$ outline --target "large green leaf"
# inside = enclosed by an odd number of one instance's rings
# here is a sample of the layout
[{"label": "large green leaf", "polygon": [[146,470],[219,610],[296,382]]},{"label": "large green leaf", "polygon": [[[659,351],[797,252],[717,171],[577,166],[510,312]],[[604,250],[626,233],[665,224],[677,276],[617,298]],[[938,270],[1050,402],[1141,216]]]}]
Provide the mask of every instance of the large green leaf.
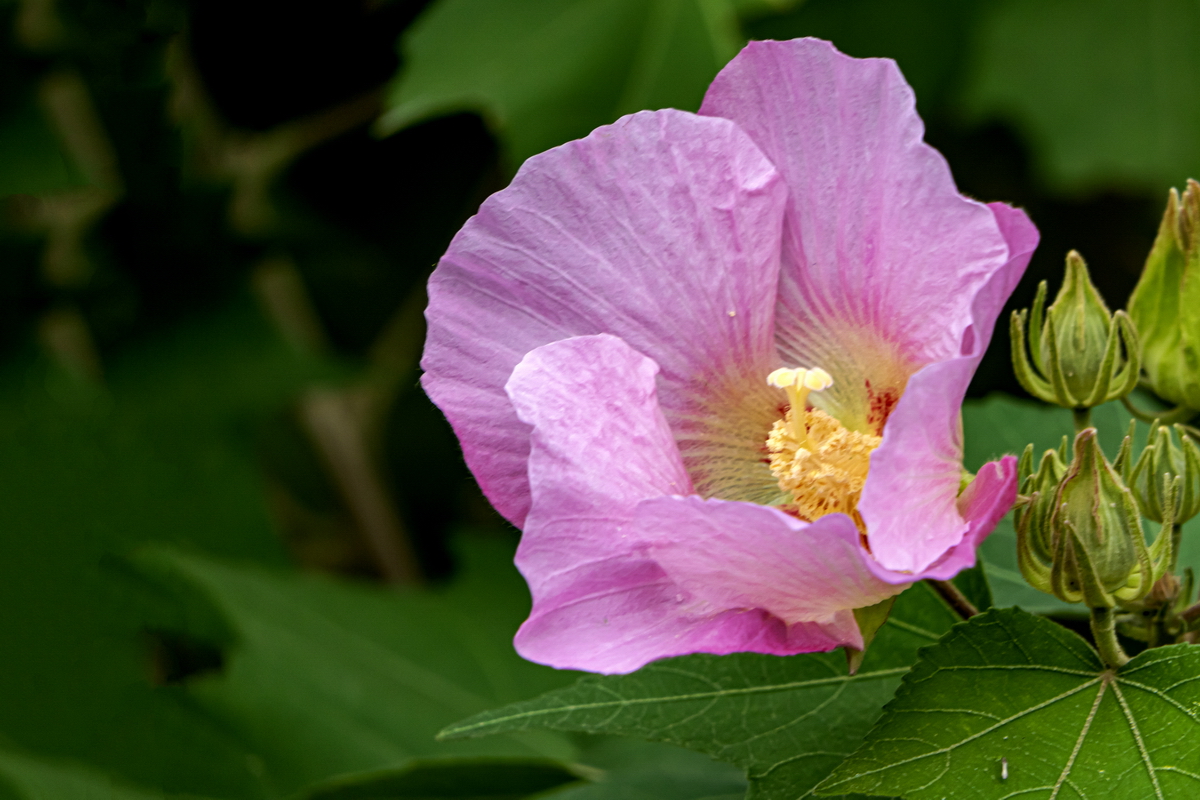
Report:
[{"label": "large green leaf", "polygon": [[389,133],[432,116],[469,110],[482,114],[505,144],[511,168],[533,154],[582,135],[624,114],[646,108],[676,107],[695,111],[714,75],[739,47],[733,11],[727,0],[505,0],[441,0],[404,34],[401,45],[405,63],[394,85],[379,129]]},{"label": "large green leaf", "polygon": [[1190,0],[1005,0],[995,3],[981,25],[967,104],[977,117],[1002,117],[1017,124],[1028,135],[1045,177],[1059,188],[1108,188],[1121,181],[1158,192],[1200,172],[1200,51],[1194,45],[1200,35],[1200,6]]},{"label": "large green leaf", "polygon": [[950,797],[977,800],[1008,798],[1190,798],[1200,792],[1200,647],[1178,645],[1145,651],[1117,672],[1105,669],[1092,649],[1081,638],[1049,621],[1016,609],[992,610],[954,628],[939,644],[926,650],[858,751],[840,766],[818,787],[822,793],[898,794],[914,800]]},{"label": "large green leaf", "polygon": [[695,655],[655,662],[628,676],[587,676],[571,687],[532,700],[482,714],[449,727],[442,735],[451,738],[544,728],[625,735],[677,744],[743,767],[751,782],[750,798],[795,798],[807,792],[854,748],[915,659],[917,647],[935,642],[956,618],[923,582],[902,594],[887,624],[881,629],[857,674],[848,676],[842,652],[780,658],[755,654],[720,656]]},{"label": "large green leaf", "polygon": [[[171,550],[151,549],[136,558],[141,574],[175,600],[175,608],[166,610],[160,626],[177,635],[214,639],[224,651],[224,669],[188,680],[184,689],[190,699],[234,735],[261,764],[267,783],[285,795],[338,775],[404,765],[416,756],[483,755],[574,759],[575,749],[562,737],[545,731],[474,742],[436,742],[436,732],[455,719],[557,687],[574,676],[521,660],[512,649],[511,636],[527,609],[527,595],[511,564],[511,544],[482,538],[468,551],[463,577],[443,592],[397,591],[227,564]],[[215,615],[229,633],[213,637]]]},{"label": "large green leaf", "polygon": [[746,794],[746,779],[741,770],[732,765],[714,760],[705,755],[663,743],[641,741],[618,737],[588,737],[579,760],[594,772],[589,783],[566,787],[546,796],[546,800],[673,800],[742,800]]}]

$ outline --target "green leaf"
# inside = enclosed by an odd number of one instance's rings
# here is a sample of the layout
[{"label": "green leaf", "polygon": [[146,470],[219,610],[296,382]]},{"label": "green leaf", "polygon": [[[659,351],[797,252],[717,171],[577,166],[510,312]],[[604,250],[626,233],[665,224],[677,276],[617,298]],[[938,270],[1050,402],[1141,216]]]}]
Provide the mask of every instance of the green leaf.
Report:
[{"label": "green leaf", "polygon": [[306,800],[446,800],[521,798],[532,795],[559,800],[742,800],[747,784],[740,770],[697,753],[669,745],[615,737],[579,737],[582,750],[578,764],[569,765],[538,759],[462,758],[421,759],[399,768],[338,778],[306,795]]},{"label": "green leaf", "polygon": [[596,773],[590,783],[567,787],[547,795],[546,799],[561,800],[741,800],[745,797],[747,782],[741,770],[731,765],[714,760],[705,755],[663,743],[641,741],[618,737],[588,737],[580,761]]},{"label": "green leaf", "polygon": [[[1058,447],[1062,437],[1075,438],[1071,413],[1065,409],[1000,393],[994,393],[982,400],[968,400],[963,407],[964,439],[964,466],[974,473],[983,463],[1007,454],[1020,455],[1028,443],[1033,443],[1037,453]],[[1110,459],[1115,456],[1128,427],[1130,415],[1118,401],[1094,408],[1091,422],[1098,430],[1101,446]],[[1139,441],[1145,442],[1145,429],[1139,425]]]},{"label": "green leaf", "polygon": [[762,15],[783,13],[789,11],[804,2],[804,0],[732,0],[733,8],[736,14],[743,19],[755,18]]},{"label": "green leaf", "polygon": [[621,115],[646,108],[673,107],[696,110],[711,79],[740,46],[730,0],[505,0],[444,0],[434,4],[405,34],[400,45],[405,63],[393,87],[378,129],[385,134],[438,115],[466,111],[480,112],[504,143],[513,169],[533,154],[581,136]]},{"label": "green leaf", "polygon": [[588,676],[572,686],[532,700],[482,714],[448,727],[441,736],[451,738],[543,728],[624,735],[676,744],[743,767],[751,782],[751,798],[795,798],[807,792],[855,747],[916,657],[917,647],[933,643],[957,619],[923,582],[900,595],[889,621],[880,630],[857,674],[847,675],[844,655],[839,652],[781,658],[754,654],[719,656],[697,655],[659,661],[625,676]]},{"label": "green leaf", "polygon": [[1008,0],[994,4],[980,26],[974,78],[966,94],[966,104],[976,118],[1002,117],[1023,129],[1034,149],[1044,176],[1059,189],[1109,188],[1121,182],[1159,192],[1200,171],[1200,52],[1194,44],[1200,36],[1200,7],[1189,0],[1163,0],[1151,4],[1134,0],[1056,0]]},{"label": "green leaf", "polygon": [[38,758],[6,751],[0,751],[0,797],[4,800],[162,800],[163,794],[126,785],[100,772],[68,762]]},{"label": "green leaf", "polygon": [[856,57],[889,57],[895,59],[915,92],[919,110],[927,120],[941,111],[952,99],[970,53],[972,31],[982,5],[978,0],[908,0],[902,3],[891,0],[808,0],[789,12],[751,20],[745,27],[751,39],[789,39],[806,35],[831,41],[843,52]]},{"label": "green leaf", "polygon": [[549,791],[582,780],[580,775],[558,762],[541,759],[487,758],[417,759],[400,768],[356,775],[333,781],[307,794],[307,800],[518,800],[532,794]]},{"label": "green leaf", "polygon": [[230,635],[215,637],[224,650],[224,667],[219,673],[196,676],[183,686],[189,698],[258,758],[268,782],[284,795],[341,774],[400,766],[419,756],[502,756],[572,760],[576,751],[563,737],[542,731],[485,741],[438,743],[435,733],[454,719],[563,685],[574,676],[521,660],[512,649],[511,636],[527,610],[527,595],[511,564],[511,546],[507,541],[483,539],[467,550],[464,578],[442,592],[399,591],[237,566],[161,548],[144,551],[135,561],[144,576],[177,602],[183,612],[165,616],[159,628],[200,639],[213,634],[212,615],[222,619]]},{"label": "green leaf", "polygon": [[1200,782],[1200,649],[1185,644],[1144,651],[1116,673],[1105,669],[1092,649],[1081,638],[1052,622],[1016,609],[993,610],[954,628],[940,643],[926,650],[858,751],[837,768],[818,788],[819,793],[897,794],[913,800],[950,797],[983,800],[991,798],[1179,798],[1197,795]]}]

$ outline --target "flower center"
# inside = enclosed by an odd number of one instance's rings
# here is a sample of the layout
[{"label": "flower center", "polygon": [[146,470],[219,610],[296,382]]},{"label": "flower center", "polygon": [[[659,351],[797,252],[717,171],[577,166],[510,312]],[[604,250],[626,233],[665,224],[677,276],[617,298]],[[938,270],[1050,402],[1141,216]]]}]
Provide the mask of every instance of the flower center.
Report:
[{"label": "flower center", "polygon": [[863,521],[857,511],[857,504],[869,470],[870,454],[881,443],[881,437],[848,430],[838,421],[823,411],[806,407],[809,392],[822,390],[832,385],[832,378],[822,369],[785,369],[773,371],[768,377],[768,384],[787,390],[790,406],[784,418],[775,422],[767,441],[771,470],[785,494],[791,496],[791,502],[785,502],[781,508],[809,522],[830,513],[844,513],[852,517],[865,533]]}]

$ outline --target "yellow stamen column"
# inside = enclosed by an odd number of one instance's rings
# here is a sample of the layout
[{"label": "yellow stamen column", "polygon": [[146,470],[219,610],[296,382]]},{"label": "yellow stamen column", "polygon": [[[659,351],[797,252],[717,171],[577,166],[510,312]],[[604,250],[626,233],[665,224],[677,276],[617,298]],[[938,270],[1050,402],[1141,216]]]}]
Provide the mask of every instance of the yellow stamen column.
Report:
[{"label": "yellow stamen column", "polygon": [[802,446],[810,450],[805,418],[805,414],[808,395],[812,391],[821,391],[831,386],[833,382],[832,378],[825,370],[818,368],[780,368],[770,373],[767,378],[768,384],[786,390],[791,407],[791,425],[794,438]]}]

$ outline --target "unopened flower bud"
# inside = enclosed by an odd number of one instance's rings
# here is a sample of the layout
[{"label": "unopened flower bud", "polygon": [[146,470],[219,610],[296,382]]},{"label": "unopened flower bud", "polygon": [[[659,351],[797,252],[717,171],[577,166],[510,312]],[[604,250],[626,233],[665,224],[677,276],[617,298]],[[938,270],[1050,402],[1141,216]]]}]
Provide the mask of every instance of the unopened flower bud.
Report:
[{"label": "unopened flower bud", "polygon": [[1158,396],[1185,409],[1200,411],[1200,183],[1190,179],[1182,197],[1172,188],[1158,234],[1128,305],[1130,316],[1138,331],[1146,383]]},{"label": "unopened flower bud", "polygon": [[[1092,283],[1085,262],[1075,250],[1067,255],[1063,285],[1050,308],[1044,309],[1047,290],[1045,282],[1040,283],[1032,311],[1014,311],[1010,326],[1015,374],[1024,388],[1039,399],[1072,409],[1089,408],[1128,395],[1137,384],[1140,366],[1137,333],[1128,316],[1121,310],[1112,315]],[[1028,326],[1028,347],[1026,340],[1026,322]]]},{"label": "unopened flower bud", "polygon": [[1059,450],[1045,450],[1036,472],[1032,470],[1033,446],[1029,445],[1020,459],[1018,469],[1021,503],[1015,512],[1015,525],[1017,533],[1018,563],[1023,576],[1032,586],[1046,593],[1053,593],[1050,580],[1054,548],[1050,525],[1058,486],[1067,470],[1065,459],[1066,441],[1065,437]]},{"label": "unopened flower bud", "polygon": [[[1170,557],[1170,526],[1165,526],[1153,545],[1147,549],[1135,498],[1100,449],[1094,428],[1086,428],[1076,436],[1072,462],[1064,469],[1060,455],[1048,450],[1037,473],[1029,475],[1024,486],[1031,499],[1018,515],[1018,551],[1022,572],[1032,585],[1067,602],[1082,602],[1092,608],[1109,608],[1144,597],[1165,571]],[[1168,509],[1174,499],[1174,492],[1169,493]],[[1047,504],[1045,497],[1049,493],[1052,498]]]},{"label": "unopened flower bud", "polygon": [[[1144,516],[1158,523],[1163,523],[1170,519],[1173,524],[1180,525],[1200,513],[1200,449],[1179,425],[1174,426],[1180,443],[1177,445],[1169,427],[1161,424],[1152,431],[1149,441],[1131,471],[1128,483]],[[1170,488],[1176,478],[1180,479],[1177,495],[1173,504],[1169,502]]]}]

